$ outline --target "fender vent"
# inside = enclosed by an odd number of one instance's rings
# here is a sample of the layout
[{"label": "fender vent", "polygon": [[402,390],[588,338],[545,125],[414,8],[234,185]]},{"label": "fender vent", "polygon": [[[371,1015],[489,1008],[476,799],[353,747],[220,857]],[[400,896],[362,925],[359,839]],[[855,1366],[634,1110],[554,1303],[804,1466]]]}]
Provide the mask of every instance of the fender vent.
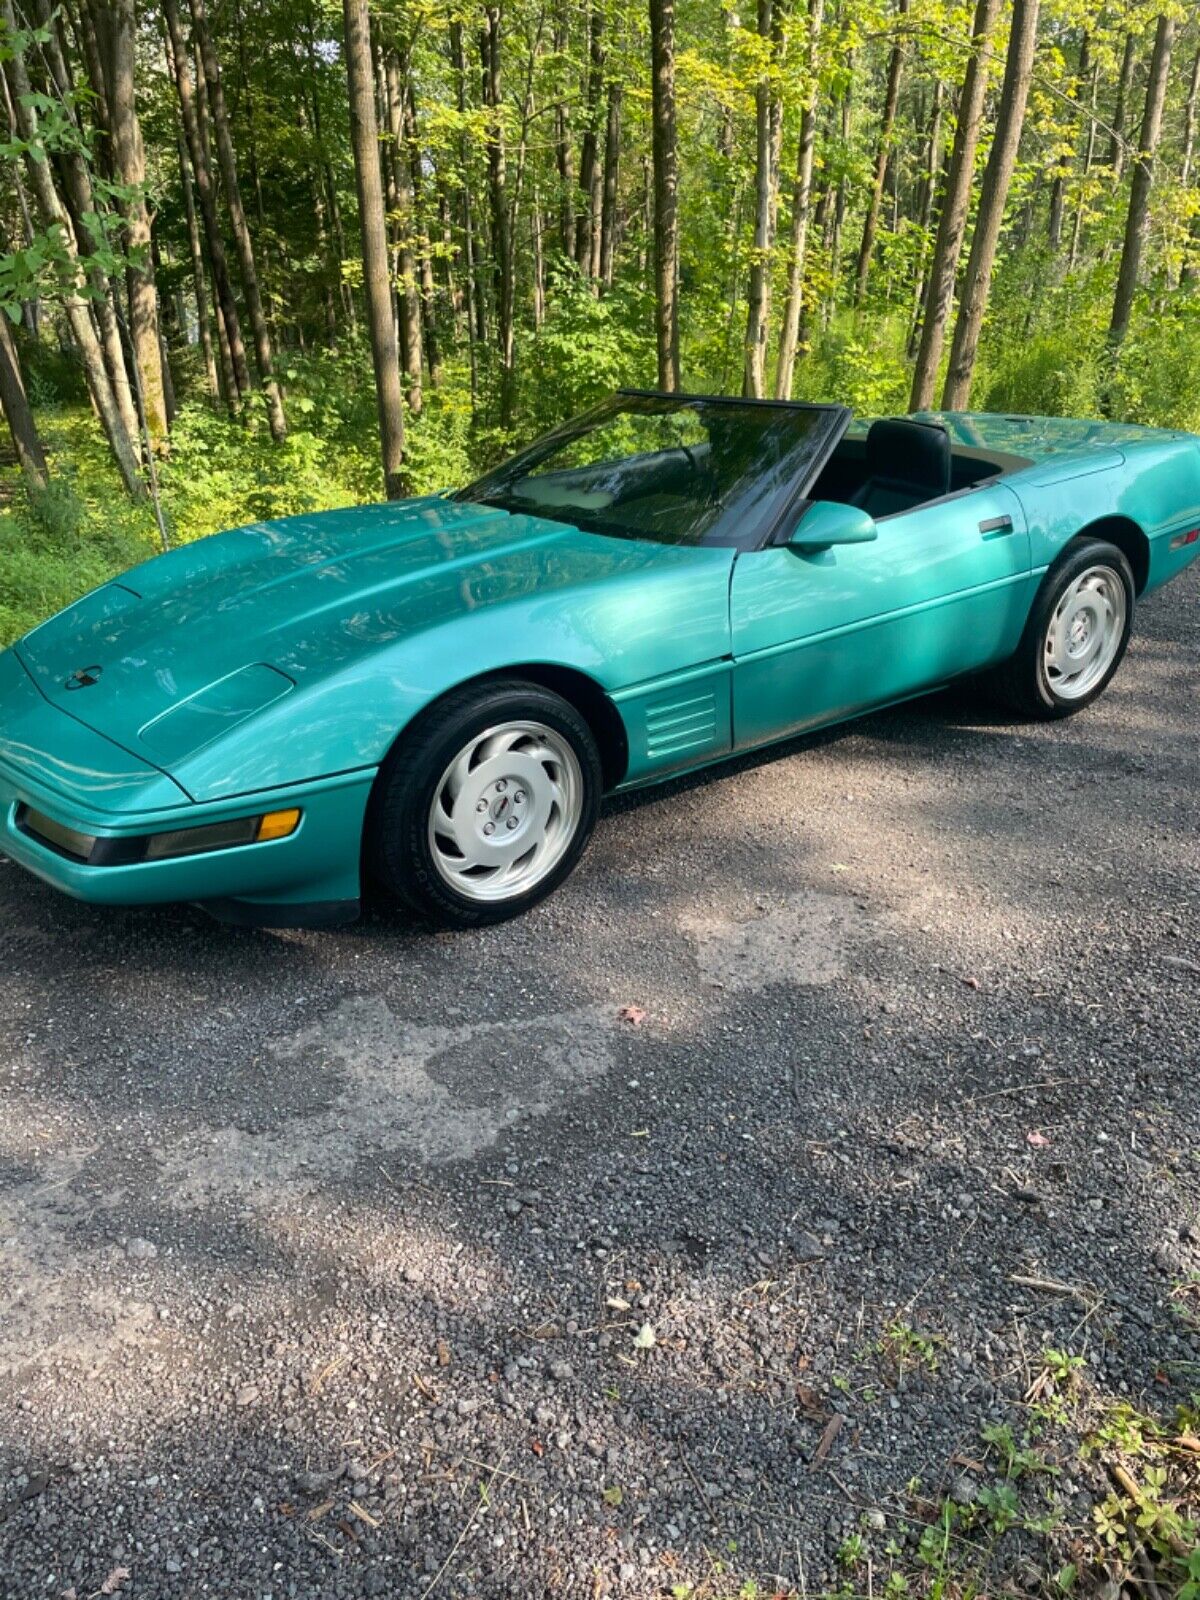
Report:
[{"label": "fender vent", "polygon": [[692,686],[676,695],[656,701],[646,706],[645,717],[648,757],[656,760],[713,745],[717,738],[717,705],[715,692],[711,689],[697,689]]}]

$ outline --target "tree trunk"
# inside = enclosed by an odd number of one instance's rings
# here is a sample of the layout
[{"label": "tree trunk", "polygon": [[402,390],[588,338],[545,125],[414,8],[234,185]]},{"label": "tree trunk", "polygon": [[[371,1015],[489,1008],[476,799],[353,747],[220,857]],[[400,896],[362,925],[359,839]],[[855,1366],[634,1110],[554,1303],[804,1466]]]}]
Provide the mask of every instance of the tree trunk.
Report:
[{"label": "tree trunk", "polygon": [[921,234],[913,304],[913,314],[906,354],[913,359],[919,347],[921,324],[921,310],[926,296],[929,238],[941,169],[941,136],[944,96],[944,86],[939,78],[935,82],[929,125],[926,167],[920,184],[917,221]]},{"label": "tree trunk", "polygon": [[[1090,174],[1094,161],[1097,138],[1097,126],[1095,112],[1099,79],[1099,62],[1092,67],[1088,108],[1087,131],[1080,177],[1086,180]],[[1084,222],[1085,202],[1082,194],[1075,212],[1068,262],[1068,270],[1073,270],[1078,259]]]},{"label": "tree trunk", "polygon": [[1182,186],[1187,187],[1190,181],[1195,144],[1198,98],[1200,98],[1200,49],[1194,57],[1185,112],[1185,119],[1182,161],[1180,179]]},{"label": "tree trunk", "polygon": [[968,60],[960,92],[955,134],[927,289],[921,337],[910,399],[910,410],[926,410],[932,402],[948,322],[974,179],[975,160],[985,103],[991,48],[991,37],[999,11],[999,0],[977,0],[973,24],[973,50]]},{"label": "tree trunk", "polygon": [[[200,235],[197,219],[192,180],[183,132],[176,128],[181,189],[183,194],[199,334],[209,392],[214,403],[220,399],[221,385],[215,357]],[[223,374],[227,393],[237,393],[232,368]]]},{"label": "tree trunk", "polygon": [[613,284],[616,245],[622,101],[623,97],[622,84],[614,81],[609,84],[603,175],[603,188],[600,233],[599,275],[603,288],[610,288]]},{"label": "tree trunk", "polygon": [[597,168],[598,132],[596,126],[603,80],[605,56],[603,11],[593,5],[589,19],[589,59],[585,93],[585,125],[581,145],[579,171],[580,200],[576,220],[574,248],[576,262],[586,275],[590,273],[593,245],[593,221]]},{"label": "tree trunk", "polygon": [[404,453],[404,424],[398,353],[389,282],[387,235],[380,165],[369,18],[366,0],[344,0],[345,41],[350,113],[360,215],[365,297],[374,371],[386,498],[399,499],[407,492],[403,475]]},{"label": "tree trunk", "polygon": [[[131,495],[140,498],[145,492],[133,439],[129,435],[112,387],[84,294],[85,282],[75,237],[67,213],[54,185],[51,166],[45,158],[35,100],[23,57],[18,49],[4,63],[4,74],[10,89],[18,133],[27,146],[27,171],[44,230],[55,232],[66,259],[63,287],[63,306],[79,353],[92,400],[108,439],[124,484]],[[2,0],[0,11],[11,39],[18,31],[11,0]]]},{"label": "tree trunk", "polygon": [[[85,220],[102,210],[96,198],[88,164],[79,151],[66,150],[54,157],[60,172],[65,206],[71,218],[79,254],[85,261],[91,289],[92,310],[98,330],[105,367],[124,426],[135,447],[139,436],[139,421],[123,344],[114,309],[113,288],[103,270],[92,259],[97,245]],[[55,18],[48,0],[37,0],[35,14],[47,37],[44,46],[46,68],[64,107],[72,108],[74,87],[55,29]],[[107,111],[98,109],[107,104],[104,69],[98,59],[93,65],[98,77],[92,86],[98,123],[110,145]],[[66,110],[70,121],[77,121],[74,108]]]},{"label": "tree trunk", "polygon": [[[486,338],[485,310],[478,270],[474,221],[469,182],[464,182],[462,192],[464,255],[467,278],[467,313],[472,389],[472,398],[476,393],[476,344]],[[450,25],[451,60],[455,78],[456,102],[460,118],[465,120],[468,106],[466,83],[466,56],[461,22],[453,21]],[[468,168],[468,140],[465,132],[460,135],[458,150],[460,166],[465,174]]]},{"label": "tree trunk", "polygon": [[48,482],[48,467],[23,382],[17,350],[7,314],[0,311],[0,401],[22,471],[30,490],[44,490]]},{"label": "tree trunk", "polygon": [[[1065,209],[1065,191],[1075,152],[1072,148],[1064,151],[1054,170],[1051,186],[1047,233],[1049,246],[1052,253],[1057,255],[1061,248]],[[1070,88],[1069,97],[1073,105],[1078,103],[1079,95],[1090,71],[1090,37],[1085,31],[1081,39],[1077,72]]]},{"label": "tree trunk", "polygon": [[406,151],[409,164],[413,201],[413,212],[420,225],[417,256],[425,352],[430,382],[435,389],[440,388],[442,381],[442,367],[436,317],[436,289],[432,265],[429,223],[423,189],[423,177],[414,88],[410,72],[407,76],[405,106]]},{"label": "tree trunk", "polygon": [[391,142],[390,156],[395,196],[394,215],[394,234],[398,268],[396,290],[399,314],[400,353],[408,382],[410,408],[415,414],[422,410],[421,316],[417,290],[416,268],[412,248],[413,213],[411,174],[404,120],[404,86],[402,65],[398,51],[394,47],[388,49],[385,58],[385,97]]},{"label": "tree trunk", "polygon": [[[570,112],[566,100],[560,99],[554,106],[554,136],[555,158],[558,180],[560,248],[564,257],[572,257],[574,252],[575,214]],[[565,11],[560,11],[556,18],[553,39],[553,50],[557,60],[557,74],[565,79],[564,59],[569,45],[569,31]]]},{"label": "tree trunk", "polygon": [[511,427],[515,410],[514,325],[514,281],[511,231],[507,194],[504,132],[500,114],[501,105],[500,6],[490,4],[486,9],[486,26],[481,34],[484,98],[489,113],[486,140],[488,163],[498,342],[500,355],[500,418],[502,427]]},{"label": "tree trunk", "polygon": [[1022,134],[1035,53],[1040,0],[1015,0],[1011,32],[994,140],[984,174],[978,213],[961,299],[943,397],[943,409],[967,409],[980,333],[987,305],[995,259],[1007,199]]},{"label": "tree trunk", "polygon": [[139,371],[144,424],[153,449],[160,451],[166,447],[168,431],[168,405],[158,326],[158,303],[151,254],[151,226],[144,193],[146,171],[145,154],[135,95],[135,54],[136,22],[133,0],[104,0],[95,7],[111,121],[112,152],[116,176],[128,192],[121,205],[127,251],[141,258],[130,262],[127,271],[130,312],[130,338]]},{"label": "tree trunk", "polygon": [[649,0],[652,55],[652,129],[656,311],[656,339],[659,389],[674,392],[680,388],[677,281],[678,262],[677,170],[674,37],[675,0]]},{"label": "tree trunk", "polygon": [[1126,34],[1111,123],[1111,133],[1108,163],[1112,170],[1115,183],[1119,182],[1123,176],[1127,153],[1124,136],[1128,112],[1129,98],[1136,61],[1136,39],[1133,32]]},{"label": "tree trunk", "polygon": [[1155,158],[1161,136],[1164,106],[1176,27],[1175,19],[1160,14],[1157,25],[1136,160],[1133,170],[1121,261],[1108,337],[1114,354],[1126,335],[1137,287],[1149,216],[1149,201],[1153,181]]},{"label": "tree trunk", "polygon": [[176,0],[162,0],[169,62],[172,66],[183,126],[195,181],[211,268],[221,344],[228,350],[232,386],[227,386],[227,402],[235,415],[251,388],[243,338],[217,211],[216,195],[197,100],[193,97],[187,50]]},{"label": "tree trunk", "polygon": [[764,392],[767,342],[770,322],[771,274],[778,203],[778,153],[777,132],[781,125],[781,109],[776,78],[782,38],[780,24],[782,0],[757,0],[757,30],[761,41],[772,41],[768,62],[760,73],[755,92],[756,162],[754,239],[751,256],[747,295],[747,317],[744,353],[743,395],[760,399]]},{"label": "tree trunk", "polygon": [[[903,64],[902,41],[897,37],[890,56],[884,105],[881,119],[873,182],[864,223],[855,276],[854,303],[857,308],[863,301],[875,243],[879,213],[892,154],[892,134],[897,108]],[[910,0],[897,0],[896,15],[899,20],[907,15]]]},{"label": "tree trunk", "polygon": [[775,398],[790,399],[799,340],[810,215],[819,86],[817,75],[819,44],[823,18],[824,0],[809,0],[805,69],[806,81],[801,113],[796,172],[792,200],[788,287],[782,322],[775,385]]},{"label": "tree trunk", "polygon": [[264,310],[252,243],[242,200],[218,57],[208,26],[205,0],[190,0],[194,34],[202,62],[214,137],[230,220],[241,271],[244,294],[254,340],[257,364],[267,404],[268,420],[272,438],[279,442],[286,438],[287,426],[281,395],[274,373],[270,335]]}]

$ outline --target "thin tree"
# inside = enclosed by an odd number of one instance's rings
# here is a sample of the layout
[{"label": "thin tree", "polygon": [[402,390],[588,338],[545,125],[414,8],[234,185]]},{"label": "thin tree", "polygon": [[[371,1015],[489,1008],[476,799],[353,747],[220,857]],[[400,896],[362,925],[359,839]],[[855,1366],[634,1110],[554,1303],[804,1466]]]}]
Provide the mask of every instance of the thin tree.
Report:
[{"label": "thin tree", "polygon": [[1198,100],[1200,100],[1200,49],[1194,56],[1185,111],[1183,153],[1180,174],[1180,182],[1185,187],[1189,184],[1194,156]]},{"label": "thin tree", "polygon": [[[1061,247],[1065,212],[1065,190],[1074,155],[1073,144],[1067,143],[1055,168],[1051,186],[1047,228],[1048,243],[1052,252],[1057,254]],[[1080,45],[1077,71],[1070,85],[1069,98],[1073,103],[1077,101],[1090,72],[1090,36],[1084,31]]]},{"label": "thin tree", "polygon": [[[53,173],[41,135],[38,107],[22,53],[14,49],[2,65],[10,90],[17,130],[25,146],[27,172],[44,231],[55,237],[63,253],[62,303],[79,354],[88,387],[127,491],[138,499],[145,493],[134,443],[128,432],[116,400],[85,296],[87,285],[72,224],[55,185]],[[10,39],[19,37],[12,0],[1,0],[0,9]]]},{"label": "thin tree", "polygon": [[1130,31],[1125,37],[1112,117],[1108,163],[1112,170],[1114,181],[1119,182],[1123,176],[1127,150],[1125,138],[1125,131],[1130,93],[1136,61],[1137,39]]},{"label": "thin tree", "polygon": [[599,6],[593,5],[590,15],[588,32],[589,52],[585,92],[585,124],[581,141],[579,171],[580,202],[575,222],[574,252],[576,261],[585,275],[590,274],[593,248],[593,224],[596,188],[598,180],[598,150],[599,138],[597,125],[605,62],[604,15]]},{"label": "thin tree", "polygon": [[267,405],[268,422],[272,436],[278,443],[286,437],[287,427],[281,394],[274,372],[271,339],[263,304],[251,237],[243,204],[218,57],[208,25],[205,0],[190,0],[194,37],[202,64],[214,137],[229,216],[240,267],[244,294],[255,345],[256,360]]},{"label": "thin tree", "polygon": [[[236,390],[231,364],[227,371],[219,375],[214,350],[202,245],[196,211],[192,177],[183,131],[177,128],[177,149],[181,190],[183,196],[198,329],[210,398],[215,402],[221,398],[223,377],[227,393]],[[223,360],[228,360],[228,346],[222,346]]]},{"label": "thin tree", "polygon": [[968,404],[980,334],[990,292],[991,281],[1006,203],[1020,145],[1034,61],[1041,0],[1015,0],[1008,52],[994,139],[983,177],[978,214],[962,292],[942,402],[945,409],[965,409]]},{"label": "thin tree", "polygon": [[[854,289],[854,305],[859,306],[863,301],[874,248],[880,210],[892,155],[892,137],[899,97],[904,56],[901,37],[897,35],[889,60],[885,97],[880,124],[872,187],[869,197],[857,262]],[[909,0],[897,0],[896,17],[902,19],[908,14]]]},{"label": "thin tree", "polygon": [[782,0],[757,0],[757,29],[765,57],[755,90],[756,114],[755,223],[748,284],[743,383],[743,394],[760,398],[764,392],[767,341],[769,332],[772,262],[778,203],[779,139],[781,119],[778,78],[782,42],[781,13]]},{"label": "thin tree", "polygon": [[1173,16],[1159,15],[1151,60],[1137,154],[1133,169],[1123,247],[1108,337],[1114,355],[1126,336],[1137,287],[1149,218],[1149,202],[1153,181],[1155,160],[1162,132],[1163,114],[1176,27]]},{"label": "thin tree", "polygon": [[211,268],[223,368],[227,366],[226,398],[231,411],[239,412],[242,400],[249,395],[251,386],[243,337],[218,215],[216,194],[198,101],[193,92],[188,66],[188,53],[176,0],[162,0],[168,61],[174,77],[180,112],[199,204]]},{"label": "thin tree", "polygon": [[358,193],[366,307],[374,371],[386,498],[399,499],[407,492],[404,477],[404,425],[398,349],[389,278],[387,234],[380,164],[369,17],[366,0],[344,0],[345,43],[351,128]]},{"label": "thin tree", "polygon": [[782,319],[776,373],[775,396],[783,400],[791,397],[801,318],[810,216],[817,119],[819,45],[824,13],[824,0],[809,0],[805,60],[805,87],[801,110],[796,172],[793,186],[788,264],[788,286]]},{"label": "thin tree", "polygon": [[649,0],[652,58],[652,129],[656,314],[656,340],[659,389],[674,392],[680,388],[680,369],[677,282],[678,273],[677,156],[675,98],[675,51],[674,34],[675,0]]},{"label": "thin tree", "polygon": [[600,282],[604,288],[611,288],[614,277],[618,215],[618,194],[620,174],[620,153],[623,86],[619,81],[614,80],[609,83],[604,152],[599,267]]},{"label": "thin tree", "polygon": [[389,213],[393,220],[393,246],[397,268],[395,280],[401,360],[408,382],[408,405],[413,414],[419,413],[423,405],[421,343],[421,313],[416,284],[416,267],[412,248],[413,202],[411,172],[405,127],[403,70],[399,51],[394,46],[387,50],[384,63],[384,95],[391,144],[388,152],[389,188]]},{"label": "thin tree", "polygon": [[513,240],[507,192],[506,157],[502,117],[501,42],[501,13],[498,4],[486,7],[486,24],[481,34],[484,102],[489,114],[486,134],[493,252],[493,270],[500,355],[500,415],[502,427],[511,427],[515,412],[515,366],[514,321],[515,299]]},{"label": "thin tree", "polygon": [[49,475],[45,456],[23,381],[18,353],[6,310],[0,310],[0,402],[22,472],[30,489],[37,491],[46,489]]},{"label": "thin tree", "polygon": [[954,140],[926,292],[921,335],[910,398],[910,410],[926,410],[932,403],[952,302],[974,179],[975,163],[986,98],[991,52],[991,39],[999,11],[1000,0],[977,0],[973,22],[972,48],[961,85]]},{"label": "thin tree", "polygon": [[102,0],[94,9],[103,59],[114,168],[126,195],[121,202],[126,246],[130,259],[127,273],[130,311],[129,321],[134,357],[138,365],[145,427],[154,450],[165,447],[168,429],[168,409],[159,330],[158,303],[151,252],[151,225],[144,192],[146,172],[145,154],[135,95],[135,53],[136,21],[133,0]]}]

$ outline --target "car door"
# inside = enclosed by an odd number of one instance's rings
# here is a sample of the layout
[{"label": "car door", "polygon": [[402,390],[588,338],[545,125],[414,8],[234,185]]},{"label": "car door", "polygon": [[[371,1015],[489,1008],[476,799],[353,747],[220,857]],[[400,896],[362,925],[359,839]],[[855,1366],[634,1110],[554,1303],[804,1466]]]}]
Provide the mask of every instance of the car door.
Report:
[{"label": "car door", "polygon": [[908,696],[1003,659],[1016,648],[1031,601],[1030,543],[1026,519],[1018,497],[1002,484],[992,482],[879,521],[877,540],[805,553],[781,545],[739,555],[730,581],[735,748],[746,748]]}]

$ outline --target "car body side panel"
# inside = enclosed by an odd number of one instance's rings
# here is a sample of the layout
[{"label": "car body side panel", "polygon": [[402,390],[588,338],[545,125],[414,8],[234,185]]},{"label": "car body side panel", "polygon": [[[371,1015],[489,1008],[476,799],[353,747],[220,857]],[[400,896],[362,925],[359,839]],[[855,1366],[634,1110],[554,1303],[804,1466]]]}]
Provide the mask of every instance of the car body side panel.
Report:
[{"label": "car body side panel", "polygon": [[1024,506],[1029,522],[1034,571],[1043,572],[1084,527],[1113,515],[1128,518],[1146,534],[1150,545],[1149,578],[1144,591],[1148,593],[1177,574],[1200,554],[1200,544],[1170,551],[1171,539],[1200,524],[1200,442],[1188,435],[1163,434],[1122,444],[1120,451],[1106,449],[1097,453],[1098,458],[1080,455],[1015,473],[1005,481]]},{"label": "car body side panel", "polygon": [[911,695],[1003,658],[1017,646],[1031,597],[1029,545],[1022,506],[1002,484],[989,484],[881,521],[876,541],[807,552],[781,547],[739,557],[732,587],[735,745],[739,750]]},{"label": "car body side panel", "polygon": [[[378,766],[399,734],[428,704],[467,680],[524,665],[565,668],[582,673],[607,693],[650,686],[696,667],[727,660],[729,653],[728,591],[733,552],[728,549],[669,549],[653,562],[572,586],[569,600],[553,590],[462,608],[448,619],[416,631],[399,631],[387,615],[365,609],[348,624],[360,645],[377,636],[378,649],[347,649],[339,671],[304,675],[295,657],[280,656],[275,663],[297,681],[296,689],[171,768],[179,783],[197,800],[268,789],[307,776]],[[648,703],[630,724],[630,757],[672,771],[679,763],[668,742],[651,739],[654,707]],[[728,722],[717,707],[698,760],[729,749]]]}]

